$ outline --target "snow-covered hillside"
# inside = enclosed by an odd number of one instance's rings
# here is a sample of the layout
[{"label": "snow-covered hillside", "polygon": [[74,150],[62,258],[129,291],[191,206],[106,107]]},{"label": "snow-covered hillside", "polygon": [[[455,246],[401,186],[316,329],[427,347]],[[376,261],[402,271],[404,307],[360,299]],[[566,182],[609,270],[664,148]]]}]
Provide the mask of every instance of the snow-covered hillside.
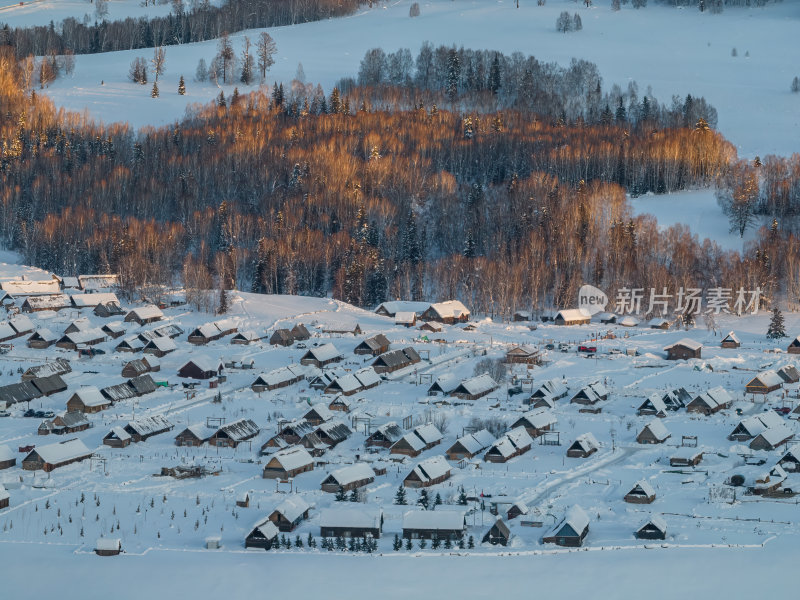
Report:
[{"label": "snow-covered hillside", "polygon": [[[388,52],[406,46],[415,53],[423,41],[528,54],[567,65],[573,56],[596,62],[607,86],[616,83],[625,88],[634,79],[643,94],[649,85],[659,100],[669,103],[672,95],[701,94],[719,110],[719,129],[735,144],[743,157],[772,154],[789,155],[800,150],[800,111],[797,97],[788,91],[793,76],[797,75],[796,54],[800,2],[791,0],[761,8],[728,8],[722,15],[699,14],[697,10],[653,4],[637,11],[628,4],[615,13],[603,2],[589,8],[569,0],[552,0],[542,7],[525,0],[517,10],[512,0],[459,2],[436,0],[421,3],[421,16],[409,18],[410,0],[402,0],[366,9],[351,17],[269,30],[278,45],[277,61],[268,78],[289,83],[301,62],[308,82],[330,88],[342,76],[355,76],[366,49],[380,46]],[[169,123],[183,116],[187,104],[211,101],[220,91],[213,84],[192,82],[198,59],[211,60],[217,51],[215,41],[167,48],[166,73],[160,82],[161,98],[150,99],[150,86],[138,86],[127,79],[130,62],[139,55],[149,59],[153,53],[146,50],[79,56],[73,77],[56,81],[46,92],[57,104],[107,122],[127,121],[136,127]],[[557,33],[554,22],[563,9],[581,14],[584,30],[567,34]],[[231,36],[238,53],[246,35],[255,40],[257,30]],[[187,96],[177,95],[178,78],[183,74],[187,81]],[[13,23],[13,10],[0,17]]]}]

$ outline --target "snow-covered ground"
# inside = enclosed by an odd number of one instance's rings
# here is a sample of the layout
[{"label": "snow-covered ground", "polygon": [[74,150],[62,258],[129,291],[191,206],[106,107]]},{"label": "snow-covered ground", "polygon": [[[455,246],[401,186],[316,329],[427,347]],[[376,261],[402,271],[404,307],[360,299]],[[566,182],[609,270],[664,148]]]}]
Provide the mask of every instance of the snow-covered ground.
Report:
[{"label": "snow-covered ground", "polygon": [[[526,0],[516,9],[512,0],[457,2],[442,0],[421,1],[421,17],[409,18],[410,0],[402,0],[366,9],[350,17],[269,30],[278,46],[277,61],[268,78],[289,83],[295,76],[298,63],[303,65],[307,82],[320,83],[328,90],[342,76],[356,76],[361,59],[368,48],[381,47],[388,52],[407,46],[415,54],[423,41],[528,54],[565,65],[574,57],[597,62],[606,87],[618,82],[624,89],[631,80],[638,82],[641,95],[649,86],[660,101],[669,103],[673,94],[683,97],[688,93],[705,96],[719,111],[719,128],[737,147],[741,156],[789,155],[800,150],[800,111],[797,97],[788,90],[796,71],[800,1],[790,0],[760,8],[728,8],[722,15],[699,14],[696,8],[675,8],[654,4],[637,11],[628,4],[616,13],[604,2],[587,8],[570,0],[551,0],[543,8]],[[107,122],[126,120],[136,127],[166,124],[183,117],[187,104],[209,101],[220,93],[216,85],[192,81],[199,58],[210,62],[216,52],[216,41],[167,48],[166,73],[160,81],[161,98],[150,99],[150,87],[133,84],[127,78],[130,62],[139,55],[149,59],[153,52],[142,50],[78,57],[74,75],[55,82],[46,92],[57,104]],[[563,9],[581,14],[584,30],[566,35],[555,31],[555,20]],[[231,36],[238,53],[245,34],[255,41],[257,30]],[[180,75],[187,79],[187,96],[176,94]],[[14,23],[14,9],[0,17]],[[735,47],[739,56],[730,56]]]},{"label": "snow-covered ground", "polygon": [[[9,489],[11,506],[0,510],[0,555],[10,570],[3,589],[37,591],[27,566],[33,556],[53,566],[52,575],[105,562],[88,597],[122,579],[147,581],[119,590],[120,597],[157,593],[172,573],[182,572],[183,589],[249,591],[282,573],[275,589],[306,597],[319,581],[335,581],[344,564],[361,585],[347,594],[361,599],[381,583],[390,599],[424,589],[443,593],[456,580],[468,590],[483,590],[494,577],[510,599],[529,591],[527,582],[571,581],[555,597],[576,597],[611,572],[608,597],[632,598],[656,565],[684,572],[700,560],[708,570],[675,583],[675,589],[730,589],[729,567],[745,574],[785,573],[787,548],[795,546],[800,535],[794,494],[773,498],[711,494],[712,490],[732,490],[724,482],[744,468],[744,454],[762,457],[769,469],[785,450],[754,452],[727,437],[742,417],[783,406],[797,406],[799,384],[789,384],[763,398],[744,395],[743,386],[759,370],[798,362],[784,351],[790,340],[767,341],[765,337],[769,315],[719,316],[717,333],[699,327],[688,331],[596,324],[574,327],[495,322],[476,314],[471,332],[462,325],[446,326],[440,335],[394,325],[394,320],[329,299],[234,293],[230,315],[241,329],[264,333],[302,321],[314,334],[306,345],[332,342],[346,357],[335,366],[356,371],[373,361],[352,351],[367,336],[385,332],[395,349],[412,345],[423,357],[422,363],[354,396],[351,412],[339,416],[356,430],[349,438],[319,458],[314,470],[295,476],[291,486],[260,477],[266,459],[258,448],[276,433],[278,418],[299,419],[312,404],[333,399],[302,382],[270,392],[256,393],[249,388],[258,373],[299,362],[306,348],[271,346],[264,341],[245,346],[230,345],[230,335],[200,348],[187,343],[187,332],[216,318],[184,306],[165,309],[166,321],[183,327],[176,351],[163,357],[155,379],[175,385],[90,415],[91,429],[72,434],[106,462],[87,461],[60,468],[47,475],[14,467],[0,471],[0,482]],[[393,503],[402,480],[420,459],[443,455],[474,418],[499,420],[508,427],[526,410],[520,400],[528,394],[509,395],[510,380],[488,396],[472,401],[426,396],[431,380],[446,373],[467,379],[482,358],[501,358],[511,346],[524,343],[541,347],[546,363],[538,367],[515,366],[509,375],[534,380],[523,387],[528,393],[550,378],[565,382],[570,396],[592,381],[604,381],[611,394],[598,414],[582,412],[565,397],[554,408],[561,445],[533,444],[531,450],[503,464],[486,463],[480,457],[450,466],[453,476],[428,491],[445,503],[436,510],[467,510],[467,534],[476,540],[476,548],[392,550],[393,537],[401,532],[404,512],[413,508],[419,492],[408,489],[409,507]],[[365,488],[363,502],[383,509],[385,521],[376,556],[331,553],[306,547],[271,551],[244,550],[244,537],[289,494],[301,495],[312,507],[309,517],[289,537],[319,540],[320,511],[336,504],[333,495],[319,490],[324,475],[359,459],[387,469]],[[79,360],[74,352],[53,347],[43,350],[27,349],[22,336],[0,360],[0,386],[20,381],[20,370],[60,356],[70,361],[73,371],[63,377],[70,389],[30,403],[31,408],[63,412],[66,400],[83,385],[105,386],[122,382],[121,365],[139,355],[112,351],[119,339],[101,343],[106,354]],[[650,394],[682,386],[695,395],[721,384],[733,395],[733,407],[710,417],[678,411],[661,420],[672,436],[665,444],[637,445],[636,434],[653,417],[637,416],[636,409]],[[365,450],[365,427],[408,418],[414,423],[445,422],[442,442],[413,459],[391,460],[386,449]],[[252,418],[262,430],[252,442],[235,448],[175,447],[174,436],[187,425],[206,423],[208,418]],[[230,369],[217,390],[202,381],[194,398],[186,394],[175,371],[188,359],[202,355],[225,360],[253,359],[254,370]],[[543,535],[576,502],[590,515],[586,551],[568,551],[540,541]],[[9,446],[21,462],[20,446],[49,444],[65,438],[35,434],[40,420],[21,416],[27,406],[15,404],[0,422],[0,444]],[[118,450],[101,444],[106,433],[134,417],[165,415],[176,429]],[[529,515],[509,521],[512,543],[504,548],[479,543],[495,517],[488,512],[491,502],[527,502]],[[685,436],[695,436],[706,454],[698,468],[670,468],[669,460]],[[85,315],[95,327],[107,322],[86,310],[30,315],[36,325],[61,333],[74,318]],[[652,514],[663,515],[669,525],[665,548],[634,539],[633,531]],[[686,336],[703,344],[703,359],[666,362],[663,347]],[[214,477],[179,480],[159,475],[162,467],[200,463],[220,472]],[[566,458],[566,447],[583,433],[592,433],[600,443],[600,450],[586,459]],[[655,488],[657,500],[651,505],[626,504],[622,497],[641,478]],[[126,555],[102,560],[91,554],[97,537],[121,538]],[[321,330],[343,321],[360,323],[361,335],[329,335]],[[733,329],[743,343],[740,349],[720,349],[721,335]],[[786,330],[792,337],[800,332],[800,314],[786,314]],[[20,274],[21,265],[0,264],[0,279]],[[462,485],[469,496],[484,497],[461,508],[456,502]],[[587,339],[599,352],[589,359],[575,351]],[[150,330],[162,323],[141,326],[125,323],[126,336]],[[221,550],[203,550],[205,538],[221,537]],[[783,487],[800,490],[800,474],[790,474]],[[242,509],[234,503],[246,491],[251,505]],[[294,571],[314,574],[299,581],[285,575]],[[798,428],[794,419],[780,419],[794,432]],[[650,595],[664,598],[668,589],[660,587]],[[523,520],[540,522],[541,526],[523,526]],[[223,402],[212,402],[219,390]]]},{"label": "snow-covered ground", "polygon": [[650,214],[656,218],[660,228],[665,229],[677,224],[685,225],[702,240],[708,238],[724,249],[742,252],[748,243],[756,239],[758,230],[764,222],[760,220],[749,228],[741,238],[737,232],[731,232],[729,222],[719,206],[715,197],[713,188],[709,189],[694,190],[661,195],[649,194],[628,200],[635,215]]}]

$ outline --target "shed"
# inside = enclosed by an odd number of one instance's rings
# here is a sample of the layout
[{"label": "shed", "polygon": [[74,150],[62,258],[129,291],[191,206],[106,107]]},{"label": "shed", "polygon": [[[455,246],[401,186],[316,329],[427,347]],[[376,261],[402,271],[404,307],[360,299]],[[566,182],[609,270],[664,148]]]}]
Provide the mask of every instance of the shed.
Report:
[{"label": "shed", "polygon": [[94,307],[93,312],[96,316],[103,318],[109,318],[115,316],[121,316],[125,314],[125,312],[122,308],[119,302],[109,301],[107,302],[100,302]]},{"label": "shed", "polygon": [[174,340],[168,337],[159,337],[150,340],[143,348],[143,353],[153,355],[160,358],[176,350],[177,346]]},{"label": "shed", "polygon": [[144,441],[153,436],[171,431],[175,426],[162,415],[152,415],[143,417],[130,421],[124,428],[131,436],[133,442],[139,442]]},{"label": "shed", "polygon": [[402,326],[410,328],[415,326],[417,321],[417,316],[415,312],[401,311],[403,312],[397,312],[394,317],[395,321],[395,325]]},{"label": "shed", "polygon": [[176,435],[175,440],[175,446],[200,447],[209,440],[216,430],[208,427],[203,424],[195,424],[187,427]]},{"label": "shed", "polygon": [[332,419],[334,416],[331,410],[323,403],[317,403],[310,408],[303,416],[304,419],[312,424],[312,425],[317,426],[323,422]]},{"label": "shed", "polygon": [[786,365],[777,370],[778,375],[782,378],[785,383],[796,383],[800,381],[800,371],[793,365]]},{"label": "shed", "polygon": [[670,466],[677,467],[693,467],[698,465],[702,460],[704,452],[701,448],[691,447],[680,447],[670,455]]},{"label": "shed", "polygon": [[655,393],[650,396],[641,404],[637,410],[637,414],[641,416],[644,415],[650,415],[662,418],[666,417],[667,413],[667,408],[662,398],[658,393]]},{"label": "shed", "polygon": [[482,538],[482,543],[489,543],[493,545],[501,545],[506,546],[510,540],[511,536],[511,533],[508,527],[501,517],[498,519]]},{"label": "shed", "polygon": [[733,331],[731,331],[722,339],[720,344],[722,348],[738,348],[741,346],[741,342]]},{"label": "shed", "polygon": [[800,354],[800,336],[798,336],[792,340],[787,348],[787,352],[791,354]]},{"label": "shed", "polygon": [[475,400],[487,395],[498,388],[499,386],[489,374],[485,373],[480,375],[464,380],[450,392],[450,395],[459,398],[469,400]]},{"label": "shed", "polygon": [[10,448],[6,445],[0,444],[0,470],[8,469],[16,465],[16,456]]},{"label": "shed", "polygon": [[656,497],[656,492],[650,483],[645,480],[638,480],[624,497],[624,501],[628,503],[641,504],[649,504],[655,501]]},{"label": "shed", "polygon": [[575,441],[571,444],[567,450],[567,456],[573,458],[586,458],[599,450],[599,443],[595,437],[591,432],[587,432],[578,436]]},{"label": "shed", "polygon": [[513,458],[521,455],[530,450],[533,441],[525,427],[520,426],[511,430],[496,440],[489,449],[484,456],[484,460],[488,462],[499,463],[504,463]]},{"label": "shed", "polygon": [[142,340],[139,336],[129,336],[120,341],[115,347],[115,352],[137,352],[143,350],[146,342]]},{"label": "shed", "polygon": [[38,377],[29,381],[36,387],[43,396],[48,396],[67,390],[67,385],[58,374],[53,374],[48,376]]},{"label": "shed", "polygon": [[635,533],[635,537],[638,539],[653,540],[666,540],[667,527],[666,522],[662,517],[653,514],[652,517],[640,526]]},{"label": "shed", "polygon": [[112,428],[110,432],[103,437],[103,444],[115,448],[123,448],[128,446],[132,440],[132,436],[122,427],[117,426]]},{"label": "shed", "polygon": [[402,349],[387,352],[379,356],[373,361],[372,366],[377,373],[392,372],[412,365],[420,362],[421,358],[414,348],[407,347]]},{"label": "shed", "polygon": [[370,434],[365,443],[366,447],[373,446],[377,446],[387,448],[391,447],[395,443],[403,437],[403,431],[396,422],[391,421],[381,425],[374,431]]},{"label": "shed", "polygon": [[278,345],[286,347],[291,346],[295,341],[290,329],[285,328],[281,328],[274,331],[269,340],[269,343],[273,345]]},{"label": "shed", "polygon": [[244,418],[223,425],[217,429],[209,439],[209,444],[213,447],[238,447],[239,444],[255,437],[259,434],[260,430],[256,423],[250,419]]},{"label": "shed", "polygon": [[697,396],[686,405],[687,412],[692,412],[701,413],[707,415],[713,414],[725,408],[729,407],[733,400],[726,390],[720,386],[717,386],[704,393]]},{"label": "shed", "polygon": [[572,396],[570,402],[585,405],[594,405],[600,401],[607,400],[609,394],[607,389],[603,383],[598,381],[589,384],[580,389],[576,394]]},{"label": "shed", "polygon": [[118,555],[122,552],[121,541],[120,539],[104,538],[99,538],[96,543],[94,551],[97,556],[114,556]]},{"label": "shed", "polygon": [[291,333],[294,339],[298,341],[306,341],[311,337],[310,333],[306,327],[303,323],[296,323],[291,330]]}]

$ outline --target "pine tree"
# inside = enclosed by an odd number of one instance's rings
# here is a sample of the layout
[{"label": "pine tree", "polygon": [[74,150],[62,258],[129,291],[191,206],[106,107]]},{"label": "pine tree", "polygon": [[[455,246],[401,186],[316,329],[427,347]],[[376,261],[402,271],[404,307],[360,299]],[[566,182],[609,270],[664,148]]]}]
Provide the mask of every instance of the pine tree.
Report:
[{"label": "pine tree", "polygon": [[443,504],[442,497],[441,499],[440,493],[437,492],[437,493],[434,500],[434,506],[438,506]]},{"label": "pine tree", "polygon": [[413,550],[413,544],[411,539],[409,538],[407,538],[405,544],[405,548],[408,552],[409,551]]},{"label": "pine tree", "polygon": [[690,310],[685,310],[681,316],[681,320],[685,329],[687,331],[694,326],[695,322],[694,314]]},{"label": "pine tree", "polygon": [[359,502],[359,494],[357,489],[353,489],[349,497],[349,501],[352,502]]},{"label": "pine tree", "polygon": [[448,96],[451,101],[455,99],[458,93],[458,88],[461,75],[461,66],[459,54],[455,48],[451,48],[448,53],[447,89]]},{"label": "pine tree", "polygon": [[399,551],[402,547],[402,543],[398,535],[398,534],[395,533],[394,537],[393,546],[393,550],[395,551]]},{"label": "pine tree", "polygon": [[787,337],[785,332],[784,317],[778,307],[774,307],[766,337],[769,339],[778,339]]},{"label": "pine tree", "polygon": [[401,485],[400,485],[395,495],[394,504],[399,505],[406,505],[407,501],[405,488]]},{"label": "pine tree", "polygon": [[219,305],[217,309],[217,314],[224,314],[228,312],[229,308],[229,304],[228,291],[224,288],[220,290],[219,301]]},{"label": "pine tree", "polygon": [[306,545],[310,548],[315,548],[316,546],[316,542],[314,538],[310,532],[309,533],[307,539]]},{"label": "pine tree", "polygon": [[466,506],[468,502],[467,496],[464,488],[461,486],[459,493],[458,499],[457,501],[459,505]]},{"label": "pine tree", "polygon": [[475,546],[474,536],[470,535],[468,540],[468,544],[467,545],[468,549],[473,549]]},{"label": "pine tree", "polygon": [[427,546],[427,543],[425,539],[420,539],[419,544],[419,548],[420,550],[424,550]]},{"label": "pine tree", "polygon": [[151,98],[155,98],[159,97],[159,89],[157,83],[157,81],[154,81],[151,93]]},{"label": "pine tree", "polygon": [[344,489],[340,487],[338,491],[336,492],[335,499],[337,501],[346,501],[347,499],[347,495]]},{"label": "pine tree", "polygon": [[498,54],[496,52],[490,69],[489,80],[488,82],[490,91],[495,95],[497,94],[501,86],[501,74]]},{"label": "pine tree", "polygon": [[420,493],[416,504],[422,506],[426,510],[428,510],[430,506],[430,500],[426,489],[422,489]]},{"label": "pine tree", "polygon": [[220,91],[220,93],[217,99],[217,103],[218,107],[223,108],[225,108],[227,105],[224,93],[224,91]]},{"label": "pine tree", "polygon": [[444,547],[446,549],[452,549],[452,542],[450,538],[449,537],[445,540]]},{"label": "pine tree", "polygon": [[432,549],[438,549],[441,545],[441,540],[437,537],[432,540]]}]

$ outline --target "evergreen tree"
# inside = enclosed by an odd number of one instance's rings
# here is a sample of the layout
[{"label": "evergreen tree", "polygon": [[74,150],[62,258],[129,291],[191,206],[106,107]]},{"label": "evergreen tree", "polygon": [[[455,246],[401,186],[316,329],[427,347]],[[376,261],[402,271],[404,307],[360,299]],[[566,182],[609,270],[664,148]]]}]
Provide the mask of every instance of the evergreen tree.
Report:
[{"label": "evergreen tree", "polygon": [[398,535],[398,534],[395,533],[394,537],[393,546],[393,550],[395,551],[399,551],[402,547],[402,543]]},{"label": "evergreen tree", "polygon": [[180,77],[178,88],[178,94],[181,95],[185,95],[186,91],[184,78],[182,74]]},{"label": "evergreen tree", "polygon": [[448,52],[447,90],[448,97],[451,101],[455,99],[458,93],[458,88],[461,75],[461,66],[459,54],[455,48],[451,48]]},{"label": "evergreen tree", "polygon": [[444,547],[444,548],[448,550],[452,549],[452,542],[450,538],[449,537],[445,540]]},{"label": "evergreen tree", "polygon": [[337,550],[344,551],[347,547],[346,543],[343,537],[339,536],[337,536],[335,544]]},{"label": "evergreen tree", "polygon": [[426,510],[428,510],[430,506],[430,500],[426,489],[422,489],[420,493],[416,504],[422,506]]},{"label": "evergreen tree", "polygon": [[359,502],[359,493],[357,489],[353,489],[349,497],[349,501],[352,502]]},{"label": "evergreen tree", "polygon": [[154,81],[153,86],[151,92],[151,98],[155,98],[159,97],[159,87],[158,89],[157,81]]},{"label": "evergreen tree", "polygon": [[432,540],[432,549],[438,549],[441,545],[441,540],[437,537]]},{"label": "evergreen tree", "polygon": [[347,495],[344,489],[340,487],[338,491],[336,492],[335,499],[337,501],[346,501],[347,499]]},{"label": "evergreen tree", "polygon": [[690,310],[685,310],[681,316],[681,320],[684,327],[687,331],[694,326],[695,322],[694,314]]},{"label": "evergreen tree", "polygon": [[316,542],[314,538],[310,532],[309,533],[307,539],[306,545],[310,548],[315,548],[316,546]]},{"label": "evergreen tree", "polygon": [[458,548],[462,550],[465,549],[465,543],[463,537],[459,539],[458,544]]},{"label": "evergreen tree", "polygon": [[219,305],[217,309],[217,314],[225,314],[229,311],[229,306],[228,291],[224,288],[220,290],[219,301]]},{"label": "evergreen tree", "polygon": [[769,339],[778,339],[786,337],[784,322],[784,317],[778,307],[774,307],[766,337]]},{"label": "evergreen tree", "polygon": [[218,107],[223,108],[225,108],[227,105],[224,93],[224,91],[220,91],[220,93],[217,99],[217,103]]},{"label": "evergreen tree", "polygon": [[399,505],[406,505],[407,503],[406,491],[402,484],[398,488],[398,489],[395,495],[394,504]]},{"label": "evergreen tree", "polygon": [[501,87],[501,74],[498,54],[496,52],[490,69],[488,85],[491,92],[496,95]]},{"label": "evergreen tree", "polygon": [[467,495],[463,486],[461,486],[460,489],[458,498],[457,502],[459,505],[466,506],[468,503]]},{"label": "evergreen tree", "polygon": [[624,105],[621,97],[620,97],[618,106],[616,110],[616,119],[618,123],[626,122],[627,118],[626,109]]},{"label": "evergreen tree", "polygon": [[405,542],[405,548],[408,552],[409,551],[413,550],[413,544],[411,539],[409,538],[407,538]]},{"label": "evergreen tree", "polygon": [[424,550],[427,546],[427,543],[425,539],[420,539],[419,544],[419,548],[420,550]]},{"label": "evergreen tree", "polygon": [[440,493],[437,492],[437,493],[434,500],[434,507],[437,506],[442,505],[443,503]]},{"label": "evergreen tree", "polygon": [[473,549],[475,546],[474,536],[470,535],[468,540],[468,544],[467,545],[468,549]]}]

